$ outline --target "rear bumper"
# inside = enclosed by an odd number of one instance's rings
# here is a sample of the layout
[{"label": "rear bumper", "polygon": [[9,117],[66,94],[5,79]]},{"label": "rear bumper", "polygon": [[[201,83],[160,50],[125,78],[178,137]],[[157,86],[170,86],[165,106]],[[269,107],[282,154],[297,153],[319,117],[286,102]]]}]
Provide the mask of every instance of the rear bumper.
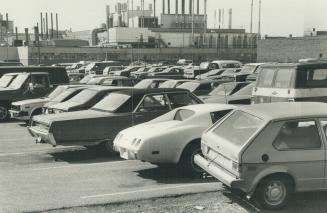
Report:
[{"label": "rear bumper", "polygon": [[11,117],[15,119],[26,121],[30,119],[29,113],[27,111],[23,111],[9,110]]},{"label": "rear bumper", "polygon": [[221,182],[231,188],[235,188],[240,189],[244,191],[245,182],[241,179],[239,179],[232,175],[222,168],[213,162],[211,162],[207,160],[200,155],[196,155],[194,159],[195,163],[200,167],[211,175],[218,179]]},{"label": "rear bumper", "polygon": [[46,143],[50,144],[54,146],[58,145],[57,144],[54,138],[52,133],[43,131],[42,131],[38,128],[33,126],[31,127],[27,127],[28,130],[31,135],[35,138],[37,143]]}]

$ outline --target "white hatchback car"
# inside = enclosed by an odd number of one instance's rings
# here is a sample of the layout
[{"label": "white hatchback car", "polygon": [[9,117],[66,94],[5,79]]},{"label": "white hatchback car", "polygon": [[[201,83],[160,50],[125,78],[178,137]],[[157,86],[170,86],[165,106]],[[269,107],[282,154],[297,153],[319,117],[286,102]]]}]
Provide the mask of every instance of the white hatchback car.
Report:
[{"label": "white hatchback car", "polygon": [[171,163],[172,164],[180,164],[184,170],[195,172],[201,172],[202,170],[197,166],[193,162],[194,155],[200,153],[200,140],[202,132],[210,126],[235,108],[233,105],[217,104],[202,104],[200,105],[192,105],[178,108],[159,117],[149,122],[138,125],[121,131],[116,137],[114,141],[114,149],[119,152],[121,157],[125,159],[135,159],[152,163],[158,165]]}]

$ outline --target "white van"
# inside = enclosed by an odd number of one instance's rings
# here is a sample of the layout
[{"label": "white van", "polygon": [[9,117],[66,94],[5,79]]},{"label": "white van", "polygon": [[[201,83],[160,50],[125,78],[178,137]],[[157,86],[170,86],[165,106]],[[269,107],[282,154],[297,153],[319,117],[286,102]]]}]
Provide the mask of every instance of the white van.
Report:
[{"label": "white van", "polygon": [[306,101],[327,102],[327,61],[306,61],[301,63],[281,63],[267,64],[260,66],[260,69],[256,84],[252,93],[252,103],[264,103],[290,101]]}]

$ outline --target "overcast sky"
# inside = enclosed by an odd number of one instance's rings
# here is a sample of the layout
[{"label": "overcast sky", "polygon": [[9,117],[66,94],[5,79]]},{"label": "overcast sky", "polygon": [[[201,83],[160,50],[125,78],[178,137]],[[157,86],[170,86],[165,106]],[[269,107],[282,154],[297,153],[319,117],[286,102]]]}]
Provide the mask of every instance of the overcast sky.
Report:
[{"label": "overcast sky", "polygon": [[[51,12],[59,14],[59,29],[67,29],[71,28],[75,31],[82,30],[88,30],[100,26],[100,24],[105,22],[105,4],[111,5],[111,12],[113,12],[115,3],[119,0],[23,0],[0,0],[0,13],[5,14],[7,11],[10,20],[14,20],[14,23],[22,33],[24,27],[32,28],[39,20],[40,12]],[[327,30],[327,0],[262,0],[262,17],[261,24],[262,34],[278,36],[278,35],[285,36],[291,34],[295,36],[302,36],[305,29],[314,27],[319,30]],[[251,0],[208,0],[208,28],[214,27],[214,9],[225,8],[225,27],[227,27],[228,15],[228,8],[233,8],[233,28],[244,28],[249,32],[250,24],[250,6]],[[253,26],[254,32],[257,32],[258,27],[258,4],[259,0],[254,0],[254,22]],[[161,10],[162,0],[156,0],[157,4],[157,15]],[[174,11],[175,0],[171,0],[171,10]],[[140,4],[141,0],[134,0],[134,7]],[[153,0],[145,0],[145,4],[153,3]],[[203,11],[203,0],[200,0],[201,7],[200,11]],[[128,0],[121,0],[118,2],[125,2]]]}]

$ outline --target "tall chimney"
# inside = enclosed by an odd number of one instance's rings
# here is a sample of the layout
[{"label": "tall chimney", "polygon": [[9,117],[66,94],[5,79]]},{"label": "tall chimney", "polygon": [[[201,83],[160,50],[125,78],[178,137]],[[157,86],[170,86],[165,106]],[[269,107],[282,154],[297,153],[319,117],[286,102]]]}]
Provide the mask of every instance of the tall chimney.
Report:
[{"label": "tall chimney", "polygon": [[189,14],[192,14],[192,0],[189,0]]},{"label": "tall chimney", "polygon": [[155,18],[156,15],[156,0],[153,0],[153,12]]},{"label": "tall chimney", "polygon": [[51,13],[51,39],[55,38],[54,37],[53,24],[53,13]]},{"label": "tall chimney", "polygon": [[49,35],[48,22],[48,13],[46,13],[46,38],[49,39]]},{"label": "tall chimney", "polygon": [[18,28],[16,26],[15,28],[16,40],[18,40]]},{"label": "tall chimney", "polygon": [[58,21],[58,15],[56,12],[56,38],[59,39],[59,34]]},{"label": "tall chimney", "polygon": [[8,17],[8,13],[6,13],[6,35],[8,35],[9,21]]},{"label": "tall chimney", "polygon": [[185,0],[182,0],[182,13],[184,16],[185,12]]},{"label": "tall chimney", "polygon": [[261,38],[261,0],[259,0],[259,14],[258,29],[258,36],[260,40]]},{"label": "tall chimney", "polygon": [[40,15],[40,19],[41,29],[41,37],[43,40],[43,15],[41,11]]},{"label": "tall chimney", "polygon": [[163,5],[162,6],[162,14],[165,14],[165,1],[167,0],[162,0]]},{"label": "tall chimney", "polygon": [[27,47],[29,43],[29,35],[28,28],[23,29],[25,30],[25,41]]},{"label": "tall chimney", "polygon": [[179,13],[178,10],[178,4],[179,0],[175,0],[175,14],[177,15]]},{"label": "tall chimney", "polygon": [[251,17],[250,24],[250,33],[254,32],[252,31],[253,23],[253,0],[251,0],[251,15],[250,19]]},{"label": "tall chimney", "polygon": [[168,1],[167,7],[168,5],[168,14],[170,14],[170,0],[166,0]]},{"label": "tall chimney", "polygon": [[232,8],[229,8],[229,23],[228,28],[231,29],[232,29]]},{"label": "tall chimney", "polygon": [[197,15],[199,15],[199,11],[200,7],[199,0],[197,0]]}]

